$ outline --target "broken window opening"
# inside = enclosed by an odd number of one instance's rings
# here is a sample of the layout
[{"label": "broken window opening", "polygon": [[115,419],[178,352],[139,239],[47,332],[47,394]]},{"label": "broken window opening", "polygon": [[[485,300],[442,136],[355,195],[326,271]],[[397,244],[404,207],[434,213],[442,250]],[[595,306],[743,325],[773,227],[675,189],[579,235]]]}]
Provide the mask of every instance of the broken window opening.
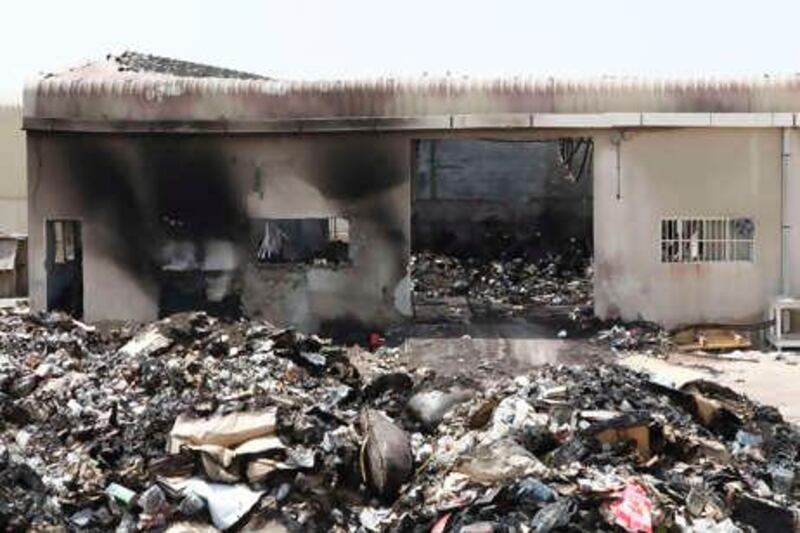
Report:
[{"label": "broken window opening", "polygon": [[65,258],[63,222],[61,221],[53,221],[52,225],[54,237],[54,262],[57,264],[62,264],[66,262]]},{"label": "broken window opening", "polygon": [[593,142],[591,138],[563,138],[558,140],[558,149],[559,163],[564,173],[564,179],[573,182],[578,182],[588,169],[593,156]]},{"label": "broken window opening", "polygon": [[751,218],[709,217],[689,218],[687,216],[661,219],[661,263],[729,262],[752,262],[754,258],[754,247],[755,225]]},{"label": "broken window opening", "polygon": [[348,220],[342,217],[329,217],[325,218],[258,219],[253,227],[262,229],[257,237],[256,257],[259,263],[266,264],[308,263],[320,266],[350,263],[350,225]]},{"label": "broken window opening", "polygon": [[63,228],[63,235],[64,239],[63,243],[64,249],[63,253],[65,261],[71,261],[75,260],[75,239],[74,224],[66,224]]}]

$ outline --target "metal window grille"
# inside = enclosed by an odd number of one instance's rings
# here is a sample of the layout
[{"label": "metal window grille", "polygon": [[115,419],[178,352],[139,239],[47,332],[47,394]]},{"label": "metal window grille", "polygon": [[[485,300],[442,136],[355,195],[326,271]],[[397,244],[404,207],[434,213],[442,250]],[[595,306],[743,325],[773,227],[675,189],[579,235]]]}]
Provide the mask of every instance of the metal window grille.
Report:
[{"label": "metal window grille", "polygon": [[661,219],[661,263],[730,262],[752,262],[754,257],[754,246],[755,226],[753,220],[749,218],[711,217],[692,218],[686,217],[677,217]]}]

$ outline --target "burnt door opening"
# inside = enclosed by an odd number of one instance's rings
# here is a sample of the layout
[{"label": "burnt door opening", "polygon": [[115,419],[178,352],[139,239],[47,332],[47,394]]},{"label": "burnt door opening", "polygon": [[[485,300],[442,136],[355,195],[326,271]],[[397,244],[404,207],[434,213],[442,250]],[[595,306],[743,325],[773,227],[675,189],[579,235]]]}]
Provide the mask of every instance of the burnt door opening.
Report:
[{"label": "burnt door opening", "polygon": [[83,281],[82,256],[81,222],[73,220],[51,220],[46,222],[46,257],[47,287],[47,309],[63,311],[80,318],[83,314]]},{"label": "burnt door opening", "polygon": [[[417,323],[500,328],[512,323],[516,336],[531,335],[550,336],[583,334],[584,317],[592,317],[593,143],[589,137],[533,140],[465,139],[428,139],[415,142],[411,212],[413,309]],[[454,331],[479,334],[485,332],[454,327]]]}]

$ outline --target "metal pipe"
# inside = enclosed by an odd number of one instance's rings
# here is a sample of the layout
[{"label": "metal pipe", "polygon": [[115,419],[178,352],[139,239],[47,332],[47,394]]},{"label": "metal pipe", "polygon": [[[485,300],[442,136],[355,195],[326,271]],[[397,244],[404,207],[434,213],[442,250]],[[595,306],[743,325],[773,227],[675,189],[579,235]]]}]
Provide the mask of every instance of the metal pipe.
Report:
[{"label": "metal pipe", "polygon": [[615,146],[616,168],[616,199],[621,201],[621,143],[624,137],[624,133],[620,132],[614,132],[611,136],[611,143]]}]

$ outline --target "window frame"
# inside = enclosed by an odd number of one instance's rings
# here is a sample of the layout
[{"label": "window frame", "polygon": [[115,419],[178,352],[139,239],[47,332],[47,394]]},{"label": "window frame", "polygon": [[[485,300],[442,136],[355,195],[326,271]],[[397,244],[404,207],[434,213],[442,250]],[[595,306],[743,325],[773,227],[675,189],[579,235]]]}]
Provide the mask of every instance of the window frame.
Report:
[{"label": "window frame", "polygon": [[[306,267],[310,266],[326,268],[338,268],[351,266],[353,262],[351,236],[352,223],[347,217],[338,214],[312,217],[268,217],[256,219],[264,229],[259,232],[256,240],[255,261],[260,267],[288,267],[301,266]],[[294,260],[283,258],[270,259],[270,246],[266,241],[266,228],[270,227],[270,222],[277,222],[271,229],[275,232],[274,237],[280,241],[289,238],[280,227],[280,222],[291,221],[302,221],[304,220],[313,220],[318,221],[323,225],[325,237],[324,244],[321,248],[309,256]],[[342,243],[346,246],[347,258],[340,261],[326,261],[317,255],[333,243]]]},{"label": "window frame", "polygon": [[[675,216],[671,217],[661,217],[659,221],[659,256],[661,264],[702,264],[729,263],[754,263],[756,259],[755,255],[756,235],[755,221],[753,217],[709,216]],[[749,237],[734,236],[733,226],[747,220],[752,226]]]}]

